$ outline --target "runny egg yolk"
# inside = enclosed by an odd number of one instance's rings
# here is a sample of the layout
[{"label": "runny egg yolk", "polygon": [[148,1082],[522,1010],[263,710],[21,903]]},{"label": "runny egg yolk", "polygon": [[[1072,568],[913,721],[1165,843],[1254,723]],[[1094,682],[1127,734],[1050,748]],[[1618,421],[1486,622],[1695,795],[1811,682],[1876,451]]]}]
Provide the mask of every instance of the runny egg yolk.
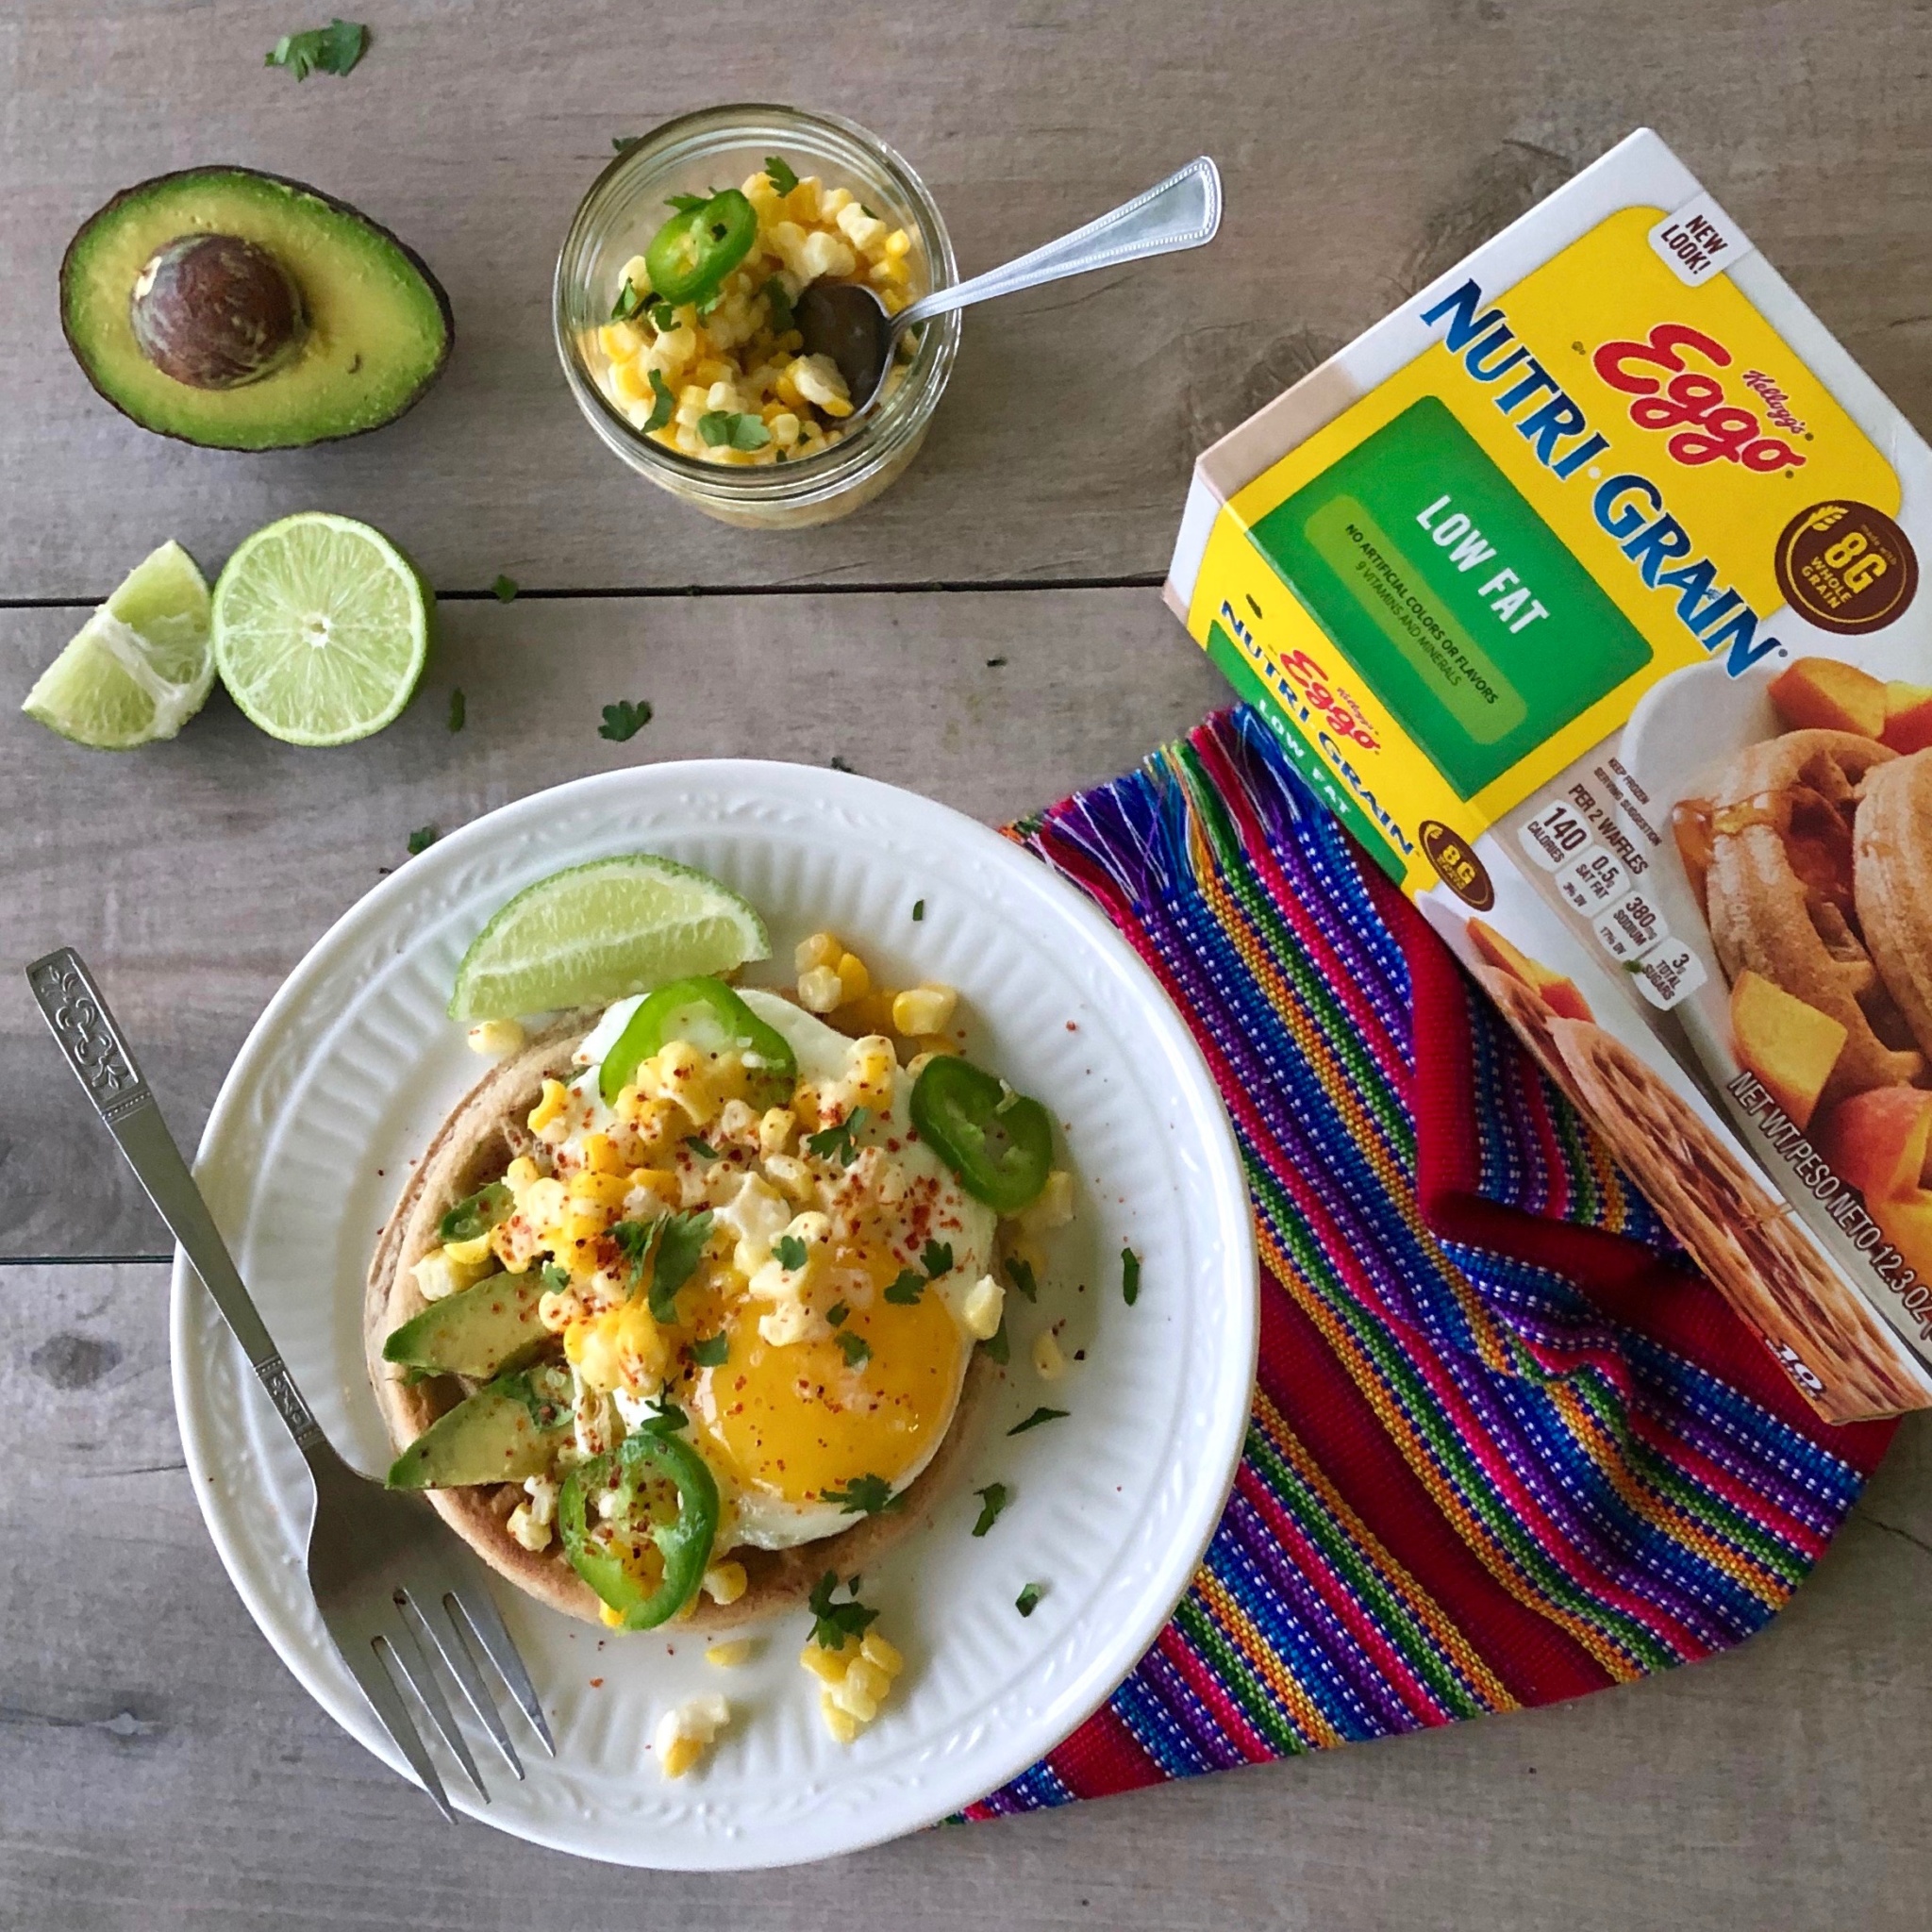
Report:
[{"label": "runny egg yolk", "polygon": [[[741,1489],[792,1503],[811,1502],[869,1474],[894,1486],[929,1456],[950,1423],[970,1342],[937,1292],[928,1288],[914,1304],[888,1303],[881,1291],[901,1271],[890,1255],[839,1257],[860,1262],[874,1281],[870,1306],[853,1308],[830,1337],[781,1345],[767,1344],[758,1334],[759,1303],[740,1302],[726,1322],[730,1351],[724,1364],[703,1372],[691,1395],[695,1423],[704,1435],[703,1453]],[[857,1335],[871,1351],[861,1367],[849,1364],[842,1335]]]}]

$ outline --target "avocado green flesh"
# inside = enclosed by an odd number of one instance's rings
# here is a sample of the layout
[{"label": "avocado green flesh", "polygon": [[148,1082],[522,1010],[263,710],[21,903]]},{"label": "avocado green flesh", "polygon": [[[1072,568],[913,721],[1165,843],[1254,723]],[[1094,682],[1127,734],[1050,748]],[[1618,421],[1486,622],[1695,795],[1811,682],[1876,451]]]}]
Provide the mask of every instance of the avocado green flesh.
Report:
[{"label": "avocado green flesh", "polygon": [[535,1270],[520,1276],[499,1272],[430,1305],[388,1336],[382,1353],[391,1362],[484,1380],[525,1363],[547,1338],[537,1310],[543,1289],[541,1275]]},{"label": "avocado green flesh", "polygon": [[[244,170],[204,169],[163,177],[127,192],[90,219],[71,246],[61,275],[63,323],[74,352],[99,391],[142,426],[207,446],[253,450],[294,446],[358,433],[388,422],[409,406],[441,368],[452,337],[446,301],[434,280],[399,242],[355,211],[297,185]],[[156,253],[181,235],[205,232],[235,235],[273,252],[299,288],[308,325],[292,358],[253,382],[224,390],[199,390],[162,374],[142,353],[131,321],[131,294],[140,273]]]},{"label": "avocado green flesh", "polygon": [[539,1429],[522,1391],[522,1378],[511,1376],[489,1384],[442,1415],[396,1459],[387,1476],[391,1489],[449,1488],[516,1481],[548,1471],[558,1441],[571,1430],[569,1407],[559,1407],[558,1424],[549,1430]]}]

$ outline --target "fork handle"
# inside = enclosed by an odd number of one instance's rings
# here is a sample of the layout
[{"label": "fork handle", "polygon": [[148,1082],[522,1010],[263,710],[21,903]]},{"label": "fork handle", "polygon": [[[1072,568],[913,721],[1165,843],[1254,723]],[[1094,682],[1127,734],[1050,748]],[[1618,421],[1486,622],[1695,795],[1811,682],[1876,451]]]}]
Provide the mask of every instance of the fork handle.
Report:
[{"label": "fork handle", "polygon": [[250,1297],[193,1177],[107,1004],[83,961],[72,948],[61,948],[26,968],[31,991],[65,1057],[169,1229],[204,1282],[296,1444],[309,1458],[325,1446],[325,1439]]}]

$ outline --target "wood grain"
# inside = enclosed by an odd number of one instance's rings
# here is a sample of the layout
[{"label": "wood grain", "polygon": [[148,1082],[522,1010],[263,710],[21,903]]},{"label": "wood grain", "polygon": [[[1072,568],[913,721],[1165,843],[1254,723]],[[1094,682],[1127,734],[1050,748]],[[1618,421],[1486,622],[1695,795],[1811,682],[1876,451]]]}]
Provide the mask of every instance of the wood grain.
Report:
[{"label": "wood grain", "polygon": [[[1150,591],[475,602],[445,606],[439,649],[416,701],[399,724],[362,744],[320,752],[279,745],[252,727],[220,693],[176,741],[117,756],[73,747],[17,713],[18,695],[84,614],[72,609],[13,613],[0,639],[0,767],[25,809],[0,849],[0,1256],[126,1255],[161,1251],[159,1224],[55,1056],[16,968],[58,944],[75,944],[99,974],[177,1134],[192,1144],[241,1039],[282,978],[328,924],[405,858],[412,828],[453,829],[494,807],[562,780],[639,761],[744,755],[822,764],[838,756],[860,773],[914,788],[984,820],[1002,821],[1113,774],[1228,698],[1225,686]],[[599,737],[601,706],[621,698],[651,702],[654,720],[625,745]],[[466,691],[466,728],[448,732],[448,694]]]},{"label": "wood grain", "polygon": [[[502,571],[536,587],[954,582],[1160,574],[1197,448],[1637,124],[1654,123],[1907,413],[1932,425],[1932,124],[1922,108],[1932,31],[1924,9],[1883,0],[1837,0],[1827,12],[1728,1],[1667,10],[1651,0],[1306,0],[1296,5],[1161,4],[798,8],[794,0],[726,0],[692,33],[616,0],[393,0],[354,75],[296,83],[260,62],[282,21],[252,0],[12,0],[0,23],[0,598],[95,599],[153,543],[174,535],[211,566],[260,522],[299,507],[350,509],[391,530],[443,589],[483,589]],[[1225,168],[1228,218],[1213,248],[978,309],[929,446],[904,483],[853,521],[808,535],[747,537],[689,513],[616,466],[576,417],[555,362],[547,317],[551,267],[570,213],[620,135],[724,99],[788,99],[846,112],[878,130],[922,171],[946,211],[964,271],[983,269],[1109,207],[1202,150]],[[359,204],[425,253],[455,299],[458,348],[443,382],[409,418],[378,435],[330,448],[255,457],[198,451],[142,433],[94,398],[60,342],[54,277],[75,226],[117,190],[165,169],[227,158],[291,174]]]},{"label": "wood grain", "polygon": [[826,1865],[732,1878],[626,1874],[536,1850],[478,1828],[451,1829],[310,1703],[253,1627],[215,1559],[180,1466],[165,1373],[165,1271],[154,1266],[7,1269],[0,1314],[0,1924],[43,1932],[315,1932],[354,1924],[408,1925],[420,1932],[529,1932],[533,1926],[728,1924],[741,1932],[866,1932],[914,1924],[941,1932],[1081,1927],[1106,1932],[1445,1926],[1500,1932],[1731,1932],[1739,1926],[1921,1927],[1932,1863],[1923,1826],[1931,1810],[1932,1418],[1914,1418],[1817,1574],[1767,1633],[1711,1663],[1558,1707],[989,1825],[939,1830]]}]

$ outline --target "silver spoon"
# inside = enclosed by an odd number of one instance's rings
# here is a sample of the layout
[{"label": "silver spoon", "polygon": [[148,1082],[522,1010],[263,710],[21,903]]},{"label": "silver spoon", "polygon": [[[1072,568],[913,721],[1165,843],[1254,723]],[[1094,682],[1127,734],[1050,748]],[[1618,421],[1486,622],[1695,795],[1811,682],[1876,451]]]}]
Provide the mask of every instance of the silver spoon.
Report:
[{"label": "silver spoon", "polygon": [[844,375],[856,416],[875,401],[901,335],[926,321],[967,306],[1098,269],[1204,245],[1217,233],[1222,210],[1221,180],[1214,160],[1203,156],[1116,209],[1007,264],[925,296],[891,317],[875,292],[861,283],[813,282],[800,294],[794,311],[807,353],[827,355]]}]

